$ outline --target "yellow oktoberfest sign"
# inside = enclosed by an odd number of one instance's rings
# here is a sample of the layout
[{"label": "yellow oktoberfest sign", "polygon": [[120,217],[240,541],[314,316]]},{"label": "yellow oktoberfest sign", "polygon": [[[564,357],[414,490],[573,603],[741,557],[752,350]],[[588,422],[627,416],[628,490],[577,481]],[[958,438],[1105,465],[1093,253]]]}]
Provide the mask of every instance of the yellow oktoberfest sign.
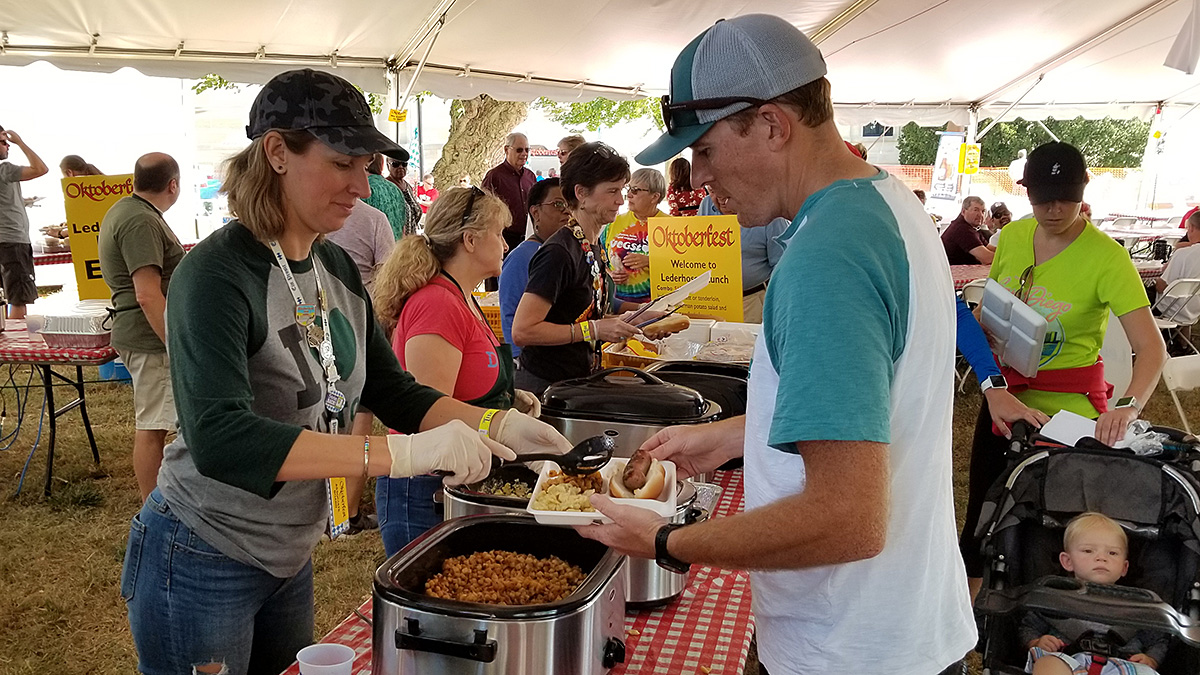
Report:
[{"label": "yellow oktoberfest sign", "polygon": [[655,217],[648,220],[652,299],[658,299],[708,271],[712,272],[711,281],[705,288],[692,295],[679,311],[689,315],[719,318],[726,321],[740,322],[743,318],[740,231],[736,216],[694,216],[690,217]]},{"label": "yellow oktoberfest sign", "polygon": [[101,274],[98,250],[98,238],[103,219],[110,207],[122,198],[131,195],[133,191],[131,174],[118,175],[63,178],[61,182],[65,200],[65,209],[71,250],[80,299],[110,299],[111,293]]}]

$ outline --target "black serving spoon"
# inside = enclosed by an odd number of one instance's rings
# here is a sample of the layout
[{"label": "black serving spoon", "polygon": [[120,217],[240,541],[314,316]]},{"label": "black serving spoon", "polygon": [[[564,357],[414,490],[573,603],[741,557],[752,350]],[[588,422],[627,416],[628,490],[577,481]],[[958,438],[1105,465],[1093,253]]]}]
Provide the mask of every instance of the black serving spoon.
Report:
[{"label": "black serving spoon", "polygon": [[520,455],[508,464],[538,461],[551,461],[556,463],[565,474],[576,475],[587,475],[599,470],[611,460],[615,447],[615,432],[590,437],[576,444],[571,450],[564,454],[537,453]]},{"label": "black serving spoon", "polygon": [[[504,462],[493,456],[493,467],[502,464],[522,464],[537,461],[551,461],[556,463],[565,474],[574,475],[587,475],[599,470],[610,461],[616,446],[615,441],[617,432],[611,430],[605,434],[590,437],[576,444],[571,450],[564,454],[536,453],[518,455],[517,459]],[[443,470],[434,470],[431,475],[448,476],[453,474]]]}]

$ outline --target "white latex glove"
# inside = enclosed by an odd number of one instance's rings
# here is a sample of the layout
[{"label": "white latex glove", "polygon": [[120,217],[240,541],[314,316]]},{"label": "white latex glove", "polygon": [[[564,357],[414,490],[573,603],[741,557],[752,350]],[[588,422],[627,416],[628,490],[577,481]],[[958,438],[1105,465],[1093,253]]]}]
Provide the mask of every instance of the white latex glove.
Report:
[{"label": "white latex glove", "polygon": [[511,408],[503,417],[495,428],[495,440],[520,454],[542,453],[563,454],[572,449],[572,444],[555,429],[549,425]]},{"label": "white latex glove", "polygon": [[445,484],[455,485],[479,481],[486,477],[490,471],[492,454],[510,461],[516,459],[516,454],[499,442],[486,437],[460,420],[452,421],[434,429],[411,435],[388,435],[388,444],[392,459],[390,477],[397,478],[427,474],[436,470],[446,471],[452,474],[445,477]]},{"label": "white latex glove", "polygon": [[540,417],[541,405],[539,398],[530,392],[525,390],[515,389],[514,405],[515,409],[522,413],[534,418]]}]

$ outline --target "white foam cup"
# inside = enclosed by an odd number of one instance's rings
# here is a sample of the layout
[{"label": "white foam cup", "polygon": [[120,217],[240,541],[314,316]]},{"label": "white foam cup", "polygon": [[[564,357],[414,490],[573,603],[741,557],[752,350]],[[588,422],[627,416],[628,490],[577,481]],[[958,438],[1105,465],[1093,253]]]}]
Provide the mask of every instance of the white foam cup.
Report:
[{"label": "white foam cup", "polygon": [[301,675],[351,675],[353,661],[355,657],[355,651],[350,647],[343,644],[313,644],[300,650],[297,655]]}]

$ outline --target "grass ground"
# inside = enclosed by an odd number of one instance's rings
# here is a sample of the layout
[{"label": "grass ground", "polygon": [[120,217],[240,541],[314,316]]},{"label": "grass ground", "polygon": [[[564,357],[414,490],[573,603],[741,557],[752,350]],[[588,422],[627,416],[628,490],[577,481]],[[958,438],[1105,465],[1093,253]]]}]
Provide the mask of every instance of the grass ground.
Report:
[{"label": "grass ground", "polygon": [[[140,505],[130,460],[132,441],[132,391],[128,385],[94,382],[87,385],[88,408],[103,463],[95,468],[77,411],[60,420],[53,493],[47,500],[42,493],[47,428],[31,461],[21,494],[14,496],[22,468],[37,435],[40,392],[35,390],[19,435],[0,444],[0,478],[0,675],[19,674],[102,675],[134,673],[136,659],[118,587],[129,519]],[[370,594],[370,576],[383,559],[382,546],[376,532],[353,539],[320,545],[315,555],[316,633],[322,636]],[[955,398],[955,489],[961,511],[965,498],[968,446],[980,398],[975,392]],[[1146,418],[1168,425],[1178,425],[1178,417],[1168,395],[1161,388],[1146,410]],[[0,436],[14,431],[17,412],[12,387],[2,389],[6,415],[0,416]],[[1200,393],[1192,392],[1183,399],[1194,423],[1200,423]],[[30,377],[28,368],[16,368],[16,380],[22,384]],[[95,368],[85,370],[85,379],[97,380]],[[7,381],[7,367],[0,367],[0,376]]]}]

